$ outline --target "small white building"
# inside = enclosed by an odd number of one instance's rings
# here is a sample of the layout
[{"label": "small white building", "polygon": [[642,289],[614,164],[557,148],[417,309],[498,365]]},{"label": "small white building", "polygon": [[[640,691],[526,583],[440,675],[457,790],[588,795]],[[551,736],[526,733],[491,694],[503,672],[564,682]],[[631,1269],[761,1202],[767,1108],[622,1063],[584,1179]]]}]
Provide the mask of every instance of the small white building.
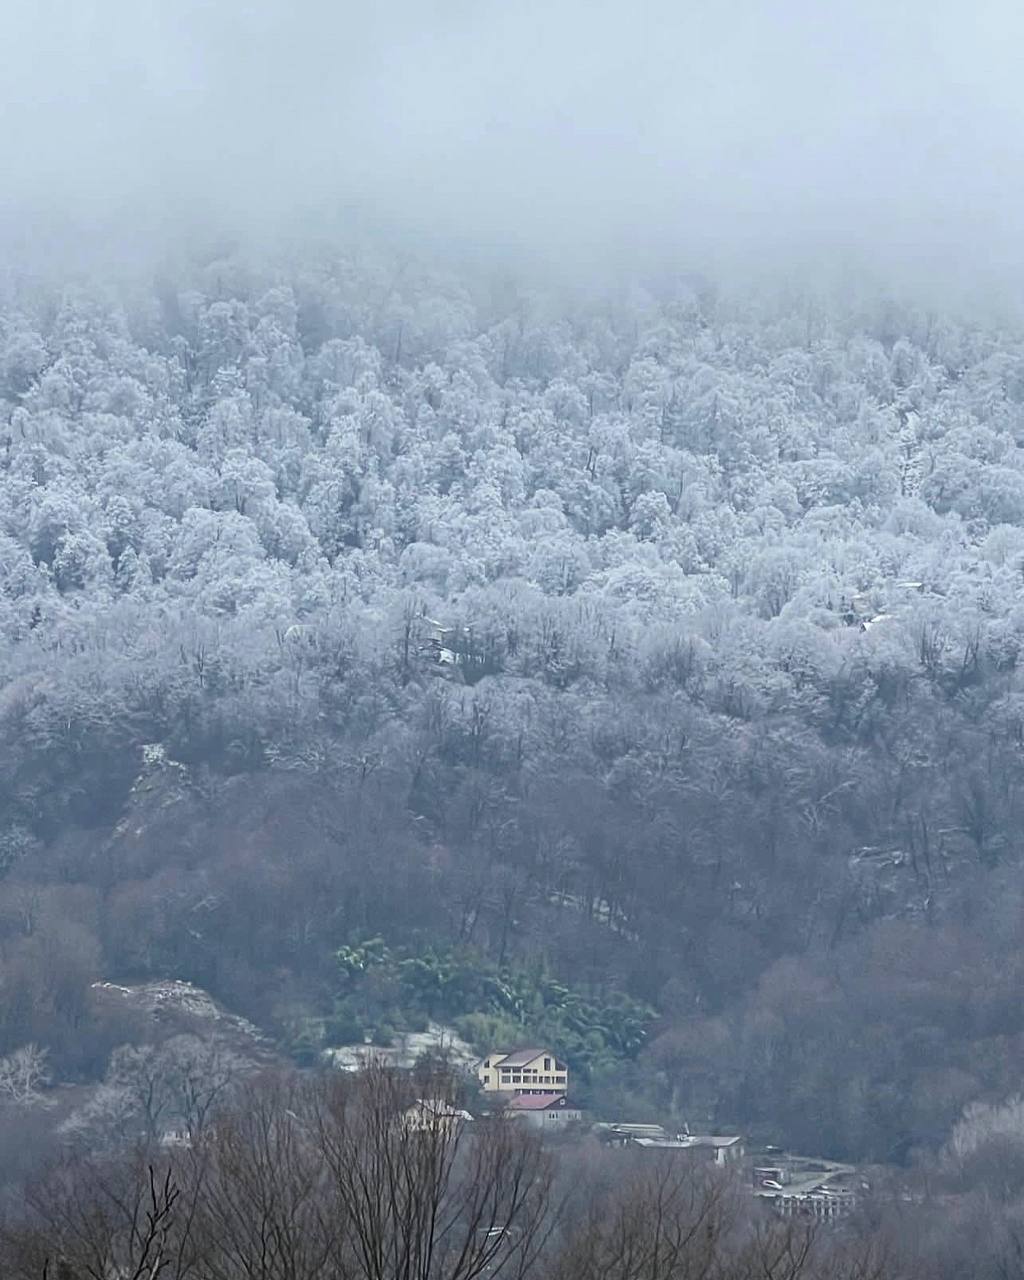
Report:
[{"label": "small white building", "polygon": [[505,1115],[510,1118],[521,1119],[533,1127],[549,1130],[562,1127],[582,1120],[582,1110],[570,1102],[564,1093],[523,1093],[514,1096],[509,1100],[505,1108]]},{"label": "small white building", "polygon": [[635,1146],[645,1150],[684,1153],[720,1167],[726,1167],[743,1159],[744,1145],[741,1136],[697,1135],[680,1134],[675,1137],[637,1136],[630,1137],[627,1145]]}]

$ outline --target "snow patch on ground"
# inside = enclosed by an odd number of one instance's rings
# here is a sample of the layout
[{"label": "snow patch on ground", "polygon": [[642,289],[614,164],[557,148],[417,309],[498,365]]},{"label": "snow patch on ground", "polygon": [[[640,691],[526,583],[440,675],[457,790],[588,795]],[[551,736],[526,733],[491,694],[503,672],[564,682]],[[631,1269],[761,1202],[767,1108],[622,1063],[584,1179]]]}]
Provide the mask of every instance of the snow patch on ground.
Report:
[{"label": "snow patch on ground", "polygon": [[412,1032],[397,1036],[393,1045],[386,1047],[363,1043],[336,1047],[325,1050],[324,1057],[339,1070],[357,1071],[372,1063],[380,1063],[404,1069],[412,1068],[420,1057],[427,1053],[444,1055],[454,1067],[469,1068],[480,1057],[452,1026],[432,1022],[424,1032]]},{"label": "snow patch on ground", "polygon": [[205,990],[183,980],[158,980],[142,984],[127,986],[109,982],[92,983],[92,989],[99,994],[108,994],[114,998],[131,1002],[134,1007],[150,1015],[154,1020],[165,1021],[176,1018],[205,1024],[212,1030],[243,1037],[258,1045],[265,1044],[265,1038],[256,1026],[243,1017],[225,1012]]}]

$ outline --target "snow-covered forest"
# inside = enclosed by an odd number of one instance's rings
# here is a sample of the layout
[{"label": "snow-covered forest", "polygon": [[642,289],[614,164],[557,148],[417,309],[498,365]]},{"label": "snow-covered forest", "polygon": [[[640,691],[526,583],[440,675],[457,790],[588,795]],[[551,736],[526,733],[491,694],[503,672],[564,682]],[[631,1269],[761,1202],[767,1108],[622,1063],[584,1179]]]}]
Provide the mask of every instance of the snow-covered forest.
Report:
[{"label": "snow-covered forest", "polygon": [[[7,279],[0,318],[0,982],[0,1055],[42,1043],[65,1079],[96,1079],[125,1032],[92,1004],[91,982],[174,977],[197,982],[301,1051],[329,1040],[339,948],[380,935],[392,946],[439,946],[533,978],[522,1022],[545,1018],[545,980],[567,983],[596,1007],[645,1009],[643,1031],[621,1038],[614,1072],[591,1037],[591,1091],[860,1158],[893,1160],[944,1142],[966,1103],[1010,1093],[1024,1034],[1020,997],[1024,788],[1024,334],[889,302],[736,293],[697,279],[576,297],[369,253],[259,266],[231,254],[129,288]],[[359,1000],[362,1031],[390,1007],[387,983]]]}]

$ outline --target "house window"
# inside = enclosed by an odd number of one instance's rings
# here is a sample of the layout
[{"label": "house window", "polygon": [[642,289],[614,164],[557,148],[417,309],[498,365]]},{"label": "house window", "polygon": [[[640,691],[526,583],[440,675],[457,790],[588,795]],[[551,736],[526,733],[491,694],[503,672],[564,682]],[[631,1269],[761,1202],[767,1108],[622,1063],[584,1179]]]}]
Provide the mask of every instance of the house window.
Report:
[{"label": "house window", "polygon": [[544,1072],[551,1072],[551,1059],[548,1057],[544,1057]]}]

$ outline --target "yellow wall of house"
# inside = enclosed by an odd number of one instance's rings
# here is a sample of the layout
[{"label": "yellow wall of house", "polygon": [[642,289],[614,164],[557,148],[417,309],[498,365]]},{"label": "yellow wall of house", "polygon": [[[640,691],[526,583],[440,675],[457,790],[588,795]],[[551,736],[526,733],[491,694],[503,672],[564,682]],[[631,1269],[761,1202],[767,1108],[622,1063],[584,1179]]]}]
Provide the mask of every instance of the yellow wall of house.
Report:
[{"label": "yellow wall of house", "polygon": [[568,1088],[568,1070],[557,1070],[557,1059],[553,1053],[544,1053],[522,1066],[503,1070],[499,1055],[487,1056],[483,1062],[496,1065],[481,1066],[477,1075],[485,1092],[505,1092],[514,1094],[528,1089],[556,1093],[566,1093]]}]

